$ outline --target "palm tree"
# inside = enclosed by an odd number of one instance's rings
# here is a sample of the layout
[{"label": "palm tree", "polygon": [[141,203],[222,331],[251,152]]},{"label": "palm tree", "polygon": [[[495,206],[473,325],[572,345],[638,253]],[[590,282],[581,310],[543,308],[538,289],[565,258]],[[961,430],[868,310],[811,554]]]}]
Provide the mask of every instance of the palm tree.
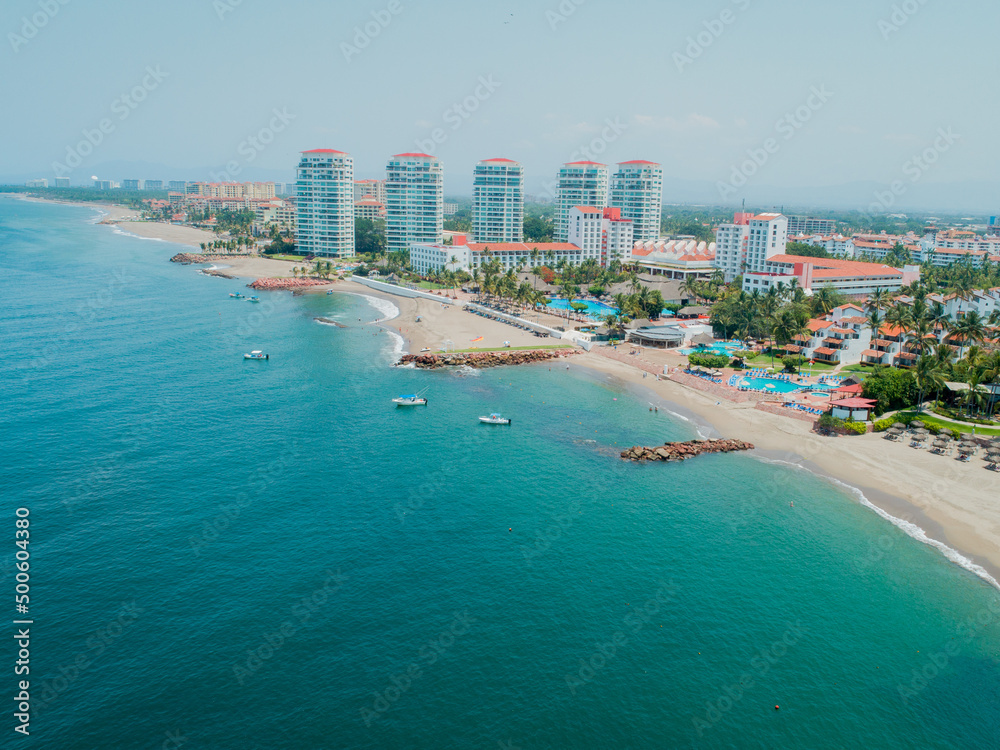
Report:
[{"label": "palm tree", "polygon": [[774,367],[774,350],[778,345],[782,346],[786,346],[800,334],[807,330],[807,327],[801,324],[792,311],[788,309],[783,309],[777,313],[777,316],[772,320],[771,333],[775,346],[771,346],[771,366]]},{"label": "palm tree", "polygon": [[924,394],[932,390],[939,390],[945,386],[945,378],[942,369],[934,357],[922,356],[917,359],[913,373],[919,392],[917,408],[919,412],[923,409]]},{"label": "palm tree", "polygon": [[890,298],[888,291],[882,288],[876,288],[869,298],[868,302],[870,306],[876,310],[881,310],[886,306]]},{"label": "palm tree", "polygon": [[986,326],[982,317],[977,311],[973,310],[965,314],[961,319],[954,323],[951,329],[951,337],[956,338],[960,343],[960,348],[959,359],[963,358],[965,346],[971,343],[984,340],[986,333]]}]

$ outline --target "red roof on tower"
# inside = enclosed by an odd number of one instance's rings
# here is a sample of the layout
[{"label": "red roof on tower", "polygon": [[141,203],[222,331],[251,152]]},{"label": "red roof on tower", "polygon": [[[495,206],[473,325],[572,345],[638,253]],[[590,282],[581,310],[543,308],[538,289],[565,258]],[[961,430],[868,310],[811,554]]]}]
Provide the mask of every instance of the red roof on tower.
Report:
[{"label": "red roof on tower", "polygon": [[493,158],[489,159],[482,160],[485,162],[493,162],[514,163],[518,163],[515,161],[510,159],[504,158]]},{"label": "red roof on tower", "polygon": [[412,152],[408,153],[395,154],[392,158],[434,158],[433,156],[425,153],[419,153]]},{"label": "red roof on tower", "polygon": [[625,161],[618,164],[645,164],[650,165],[659,166],[659,163],[654,162],[645,160],[634,160],[630,161]]},{"label": "red roof on tower", "polygon": [[603,167],[607,165],[601,163],[590,161],[578,161],[574,162],[567,163],[563,166],[575,166],[584,165],[601,166]]},{"label": "red roof on tower", "polygon": [[346,152],[336,150],[332,149],[314,149],[300,152],[306,154],[345,154]]}]

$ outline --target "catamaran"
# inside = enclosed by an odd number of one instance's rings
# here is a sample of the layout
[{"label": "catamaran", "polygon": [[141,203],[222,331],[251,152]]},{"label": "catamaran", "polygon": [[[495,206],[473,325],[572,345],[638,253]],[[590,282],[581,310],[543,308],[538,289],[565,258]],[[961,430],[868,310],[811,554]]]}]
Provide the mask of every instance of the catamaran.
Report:
[{"label": "catamaran", "polygon": [[259,350],[255,350],[244,354],[244,359],[249,360],[269,360],[269,355]]},{"label": "catamaran", "polygon": [[427,405],[427,399],[422,395],[426,392],[426,388],[416,394],[398,396],[392,400],[398,406],[406,406]]},{"label": "catamaran", "polygon": [[511,419],[502,417],[499,413],[492,413],[488,416],[480,416],[479,421],[486,424],[507,425],[511,425]]}]

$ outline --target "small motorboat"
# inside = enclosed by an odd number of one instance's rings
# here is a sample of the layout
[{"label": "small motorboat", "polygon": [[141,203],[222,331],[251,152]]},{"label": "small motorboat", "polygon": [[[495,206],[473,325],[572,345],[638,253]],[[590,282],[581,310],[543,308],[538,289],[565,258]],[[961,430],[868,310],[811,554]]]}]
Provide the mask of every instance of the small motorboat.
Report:
[{"label": "small motorboat", "polygon": [[247,301],[253,303],[259,303],[260,301],[259,297],[257,296],[251,296],[253,297],[249,297]]},{"label": "small motorboat", "polygon": [[255,350],[244,354],[244,360],[269,360],[269,355],[259,350]]},{"label": "small motorboat", "polygon": [[334,294],[334,290],[329,290],[325,293],[328,295],[332,295]]},{"label": "small motorboat", "polygon": [[499,425],[510,425],[512,421],[508,418],[504,418],[498,413],[492,413],[488,416],[480,416],[479,419],[480,423]]},{"label": "small motorboat", "polygon": [[397,406],[408,406],[427,405],[427,399],[423,396],[424,390],[416,394],[398,396],[392,400]]},{"label": "small motorboat", "polygon": [[236,299],[240,299],[244,298],[244,295],[240,293],[230,293],[228,297]]}]

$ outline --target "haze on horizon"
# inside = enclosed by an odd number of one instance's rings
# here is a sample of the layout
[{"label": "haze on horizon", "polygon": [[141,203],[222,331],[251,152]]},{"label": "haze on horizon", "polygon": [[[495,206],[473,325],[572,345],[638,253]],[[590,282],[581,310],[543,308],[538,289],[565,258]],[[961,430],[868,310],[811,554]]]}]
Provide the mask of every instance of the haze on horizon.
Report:
[{"label": "haze on horizon", "polygon": [[[718,0],[710,3],[580,0],[483,4],[373,0],[337,7],[321,2],[265,3],[258,0],[186,0],[149,6],[113,0],[94,6],[70,0],[7,0],[0,15],[5,41],[2,92],[10,107],[0,127],[5,145],[0,182],[55,176],[61,163],[75,184],[89,184],[92,173],[111,179],[292,179],[300,150],[333,147],[353,154],[357,178],[382,177],[390,154],[430,150],[444,162],[446,194],[469,194],[473,167],[480,159],[502,156],[524,163],[528,193],[543,194],[563,162],[587,157],[606,163],[645,158],[664,165],[664,201],[785,201],[799,195],[805,201],[868,205],[876,187],[898,181],[907,188],[893,207],[960,204],[969,211],[1000,208],[994,169],[1000,145],[991,132],[999,106],[986,87],[998,57],[994,36],[997,5],[975,0],[957,5],[927,0],[796,3],[786,0]],[[84,155],[85,133],[100,142]]]}]

